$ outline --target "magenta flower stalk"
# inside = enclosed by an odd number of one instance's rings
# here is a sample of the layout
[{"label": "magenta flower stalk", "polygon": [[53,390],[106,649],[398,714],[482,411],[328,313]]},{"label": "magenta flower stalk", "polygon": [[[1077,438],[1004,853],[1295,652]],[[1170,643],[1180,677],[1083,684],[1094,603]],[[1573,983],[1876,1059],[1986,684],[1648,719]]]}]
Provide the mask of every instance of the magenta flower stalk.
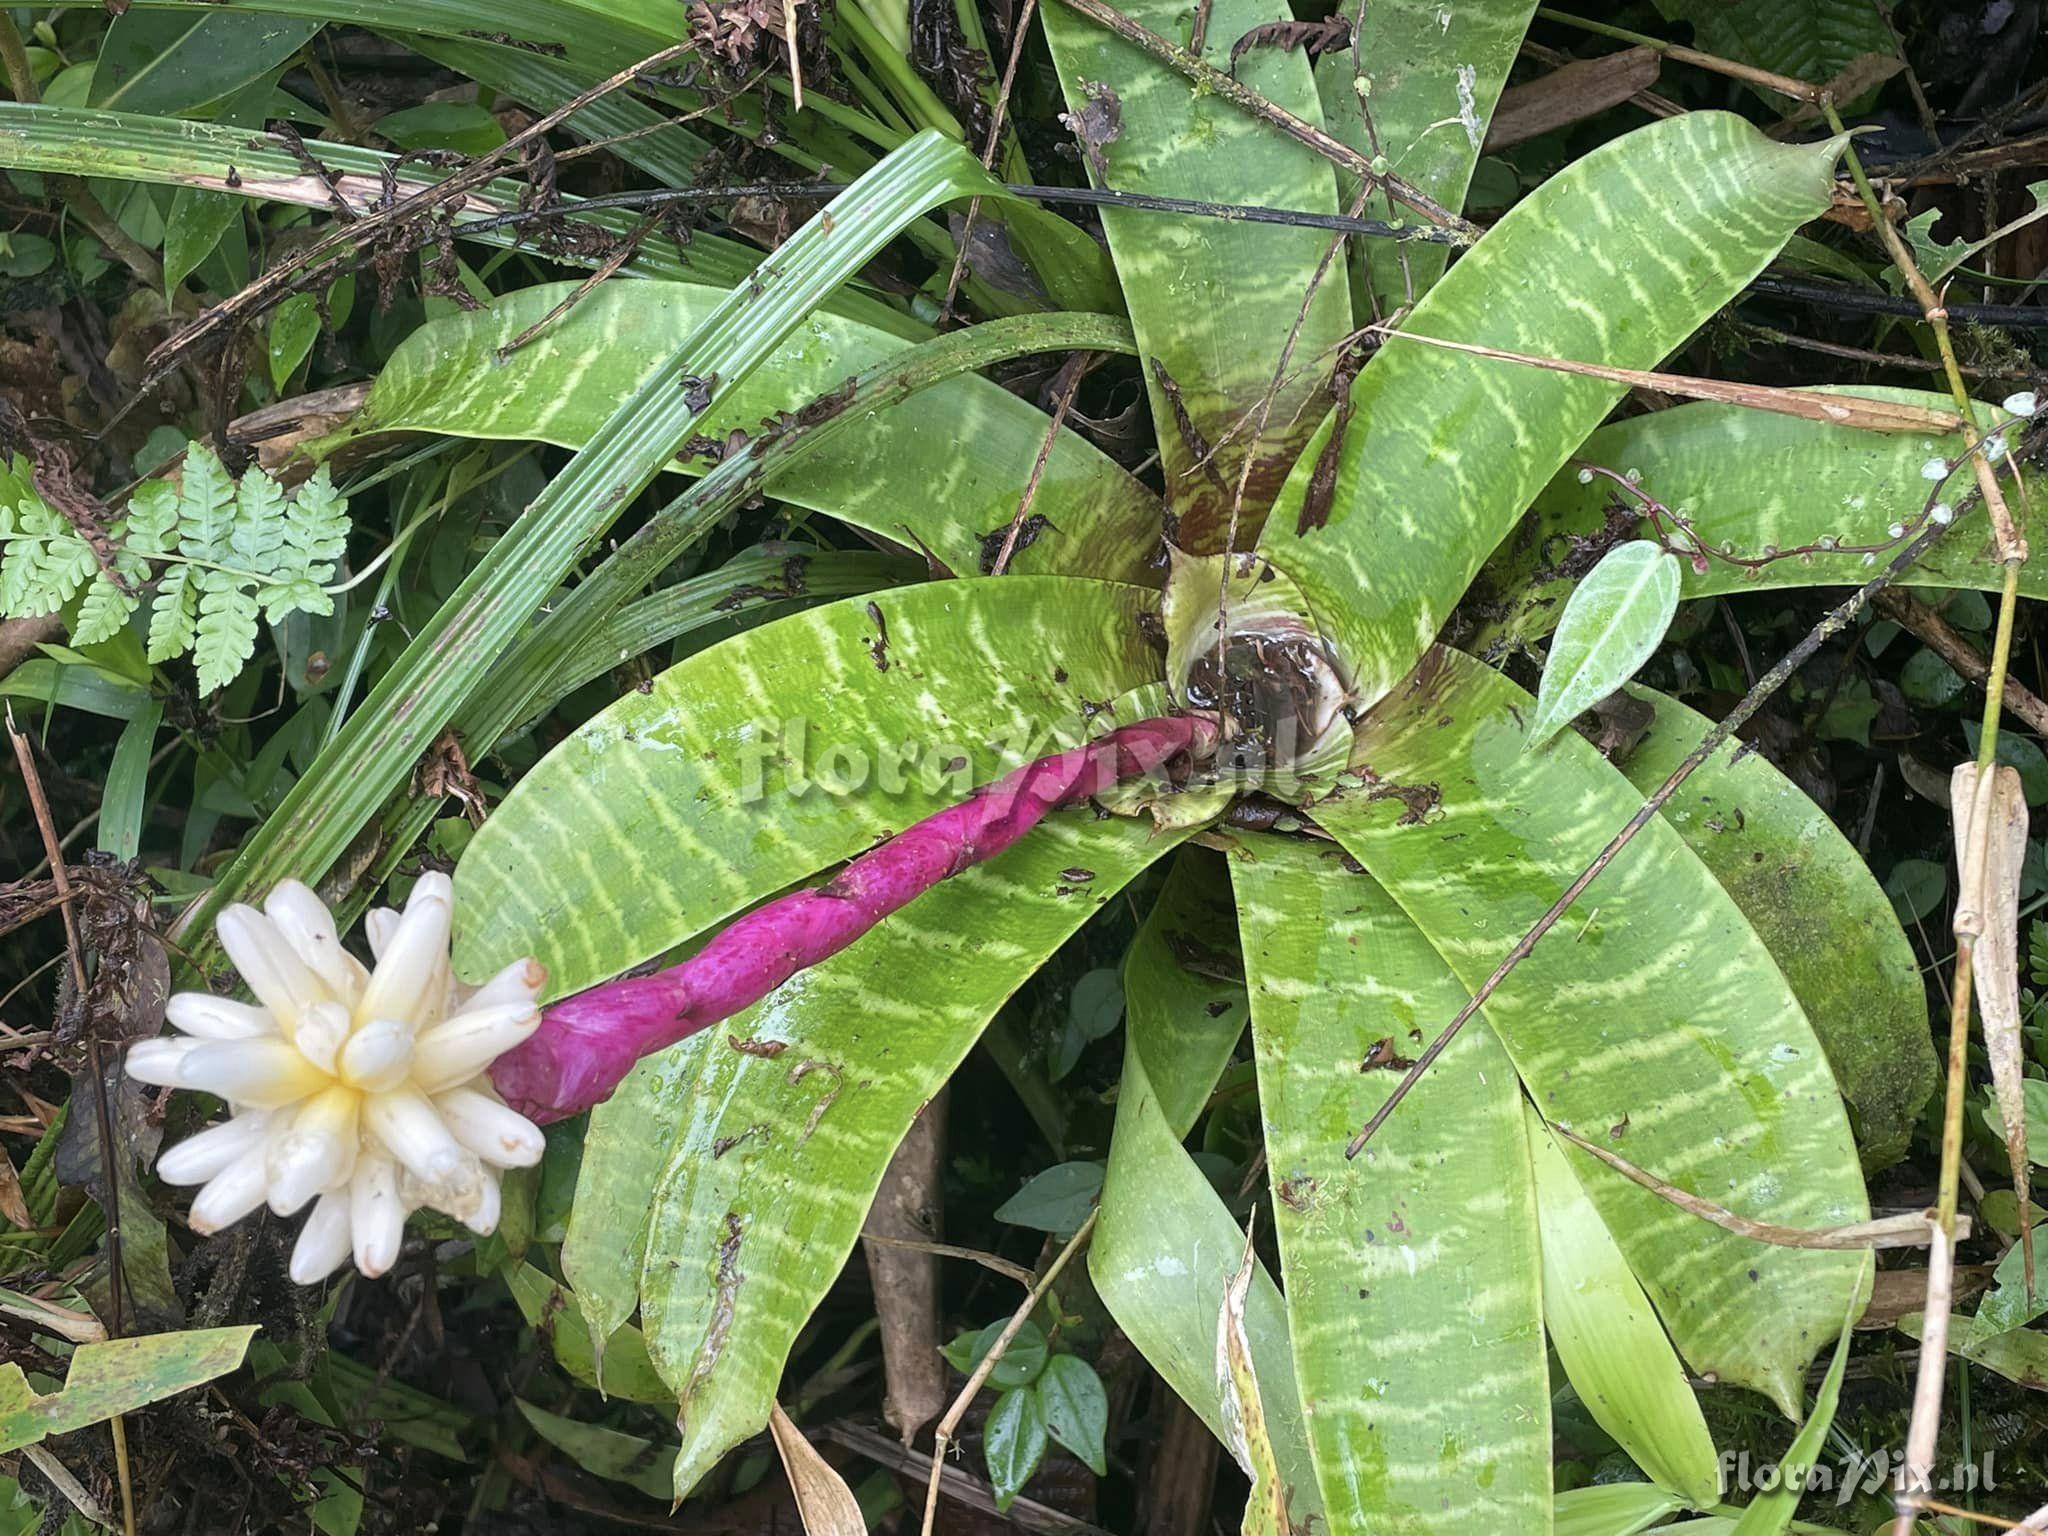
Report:
[{"label": "magenta flower stalk", "polygon": [[538,1124],[585,1110],[607,1098],[640,1058],[740,1012],[802,970],[844,949],[881,921],[939,883],[1004,851],[1051,813],[1160,768],[1183,754],[1200,761],[1214,754],[1219,728],[1208,715],[1155,717],[1118,729],[1078,748],[1034,760],[855,859],[825,883],[769,902],[730,924],[691,959],[658,973],[608,982],[550,1006],[531,1037],[496,1060],[490,1077],[507,1104]]}]

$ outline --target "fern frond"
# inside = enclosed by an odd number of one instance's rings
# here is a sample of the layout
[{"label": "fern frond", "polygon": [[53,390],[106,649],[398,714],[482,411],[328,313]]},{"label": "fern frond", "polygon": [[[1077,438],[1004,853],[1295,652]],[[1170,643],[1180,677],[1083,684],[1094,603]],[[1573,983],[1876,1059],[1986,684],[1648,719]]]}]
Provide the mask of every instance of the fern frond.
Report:
[{"label": "fern frond", "polygon": [[165,480],[151,480],[138,487],[131,497],[124,516],[112,529],[112,538],[117,545],[146,560],[162,559],[176,551],[180,518],[180,498],[178,489]]},{"label": "fern frond", "polygon": [[154,600],[148,632],[146,656],[151,664],[166,662],[193,646],[197,631],[198,588],[192,579],[197,568],[180,564],[172,567],[163,577]]},{"label": "fern frond", "polygon": [[254,593],[239,584],[229,583],[209,587],[200,595],[193,652],[200,690],[205,694],[225,686],[235,678],[254,653],[258,626],[258,604]]},{"label": "fern frond", "polygon": [[[96,575],[80,605],[71,633],[71,643],[75,646],[87,646],[109,640],[117,635],[140,606],[141,599],[138,591],[125,591],[101,574]],[[125,558],[120,561],[121,573],[133,583],[138,579]],[[141,573],[141,579],[147,579],[146,566]]]},{"label": "fern frond", "polygon": [[180,528],[179,552],[189,558],[224,564],[233,564],[232,546],[236,523],[237,486],[214,453],[200,444],[193,444],[184,461],[178,509]]},{"label": "fern frond", "polygon": [[323,464],[294,494],[285,540],[300,558],[300,572],[316,583],[330,579],[345,550],[350,529],[345,500],[334,486],[327,466]]},{"label": "fern frond", "polygon": [[231,542],[232,563],[246,571],[268,575],[277,567],[281,556],[287,558],[286,539],[288,517],[285,494],[275,479],[254,467],[241,477]]},{"label": "fern frond", "polygon": [[13,617],[33,617],[58,612],[96,570],[92,550],[66,519],[36,496],[15,506],[5,541],[4,561],[0,561],[0,608]]}]

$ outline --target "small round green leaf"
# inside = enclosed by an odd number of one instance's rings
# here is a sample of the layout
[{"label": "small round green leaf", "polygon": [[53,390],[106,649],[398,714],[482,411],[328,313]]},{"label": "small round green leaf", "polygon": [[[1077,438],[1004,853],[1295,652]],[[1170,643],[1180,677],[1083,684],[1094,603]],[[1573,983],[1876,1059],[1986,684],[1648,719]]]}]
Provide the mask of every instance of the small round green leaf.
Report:
[{"label": "small round green leaf", "polygon": [[1047,1426],[1038,1394],[1031,1389],[1008,1390],[999,1398],[986,1423],[984,1433],[984,1453],[998,1511],[1006,1511],[1037,1468],[1047,1444]]},{"label": "small round green leaf", "polygon": [[1102,1189],[1105,1168],[1101,1162],[1079,1161],[1056,1165],[1031,1179],[995,1212],[996,1220],[1044,1231],[1060,1236],[1071,1235],[1085,1221]]},{"label": "small round green leaf", "polygon": [[1679,599],[1680,571],[1678,558],[1653,541],[1637,539],[1613,548],[1571,594],[1550,648],[1526,745],[1532,749],[1543,744],[1578,715],[1630,680],[1654,651],[1671,623]]},{"label": "small round green leaf", "polygon": [[1911,657],[1902,669],[1899,678],[1900,689],[1909,701],[1926,706],[1942,706],[1952,701],[1963,692],[1964,682],[1960,675],[1934,651],[1923,648]]},{"label": "small round green leaf", "polygon": [[[1036,1380],[1045,1367],[1048,1351],[1044,1333],[1036,1324],[1027,1321],[1012,1339],[987,1379],[989,1384],[999,1389],[1012,1389],[1029,1385]],[[990,1351],[1008,1323],[1008,1319],[999,1319],[985,1327],[975,1339],[966,1370],[969,1375]]]},{"label": "small round green leaf", "polygon": [[1107,1474],[1104,1446],[1108,1408],[1105,1388],[1093,1367],[1077,1356],[1059,1355],[1050,1359],[1032,1390],[1039,1396],[1046,1427],[1052,1438],[1082,1459],[1099,1476]]}]

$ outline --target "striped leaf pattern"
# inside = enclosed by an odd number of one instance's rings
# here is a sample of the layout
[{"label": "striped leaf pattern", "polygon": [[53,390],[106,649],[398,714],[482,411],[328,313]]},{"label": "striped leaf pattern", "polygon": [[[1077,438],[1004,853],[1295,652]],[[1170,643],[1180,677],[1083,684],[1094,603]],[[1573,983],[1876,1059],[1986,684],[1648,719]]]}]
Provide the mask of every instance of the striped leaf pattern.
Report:
[{"label": "striped leaf pattern", "polygon": [[[1631,500],[1603,477],[1581,482],[1578,464],[1597,464],[1620,474],[1640,472],[1641,491],[1684,516],[1708,545],[1749,559],[1835,540],[1840,546],[1889,546],[1893,524],[1917,529],[1938,484],[1921,471],[1934,460],[1961,461],[1961,437],[1880,434],[1712,402],[1695,402],[1618,422],[1596,430],[1538,496],[1527,520],[1481,574],[1481,589],[1511,599],[1511,614],[1478,635],[1476,644],[1541,638],[1554,623],[1569,581],[1546,576],[1572,539],[1602,532],[1610,505]],[[1817,551],[1769,563],[1754,573],[1716,559],[1703,574],[1685,565],[1682,597],[1811,585],[1860,585],[1891,557],[1889,550],[1867,564],[1862,554]],[[1902,579],[1910,585],[1999,590],[2004,572],[1992,557],[1988,524],[1981,510],[1970,513]],[[1859,387],[1847,393],[1939,410],[1953,410],[1949,396],[1893,388]],[[2048,573],[2031,564],[2020,567],[2021,592],[2048,598]],[[1955,502],[1975,486],[1967,465],[1948,478],[1942,494]],[[1987,428],[2002,416],[1980,404],[1980,420]]]},{"label": "striped leaf pattern", "polygon": [[[725,295],[725,289],[692,282],[606,283],[517,352],[499,350],[548,315],[576,286],[550,283],[500,297],[485,308],[441,317],[414,330],[391,356],[345,436],[410,430],[580,446],[601,424],[612,402],[629,394],[673,352]],[[1007,528],[1047,432],[1046,414],[989,380],[970,374],[935,385],[910,401],[859,421],[765,487],[774,496],[831,515],[899,543],[918,542],[963,575],[978,570],[984,537]],[[1161,506],[1149,490],[1078,434],[1062,431],[1046,461],[1033,507],[1047,524],[1012,556],[1011,570],[1144,580],[1161,521]],[[776,416],[828,399],[855,373],[907,349],[910,343],[861,321],[821,312],[810,316],[755,376],[706,414],[697,435],[719,445],[734,431],[757,434]]]},{"label": "striped leaf pattern", "polygon": [[737,637],[687,660],[594,718],[522,778],[470,845],[456,875],[456,966],[465,977],[487,975],[511,958],[532,952],[550,969],[550,996],[574,992],[665,950],[772,892],[847,857],[1044,750],[1049,729],[1077,732],[1083,703],[1113,700],[1157,673],[1138,621],[1157,597],[1138,588],[1062,577],[1005,577],[933,583],[832,603]]},{"label": "striped leaf pattern", "polygon": [[1243,933],[1275,1223],[1279,1234],[1295,1368],[1331,1532],[1432,1533],[1449,1529],[1546,1530],[1550,1519],[1551,1439],[1534,1190],[1516,1072],[1488,1025],[1474,1022],[1355,1161],[1342,1155],[1351,1132],[1385,1100],[1432,1025],[1455,1012],[1466,994],[1419,929],[1368,873],[1347,873],[1337,850],[1267,837],[1250,843],[1230,867]]},{"label": "striped leaf pattern", "polygon": [[[1868,1210],[1849,1128],[1822,1050],[1777,966],[1737,908],[1668,824],[1653,821],[1619,854],[1565,921],[1516,968],[1490,999],[1487,1014],[1544,1118],[1604,1139],[1633,1164],[1750,1216],[1811,1228],[1865,1219]],[[1641,796],[1586,743],[1568,733],[1540,752],[1524,753],[1529,696],[1472,659],[1441,648],[1362,727],[1357,757],[1374,789],[1319,803],[1316,818],[1389,890],[1466,987],[1476,987],[1639,805]],[[1863,1280],[1855,1255],[1773,1247],[1736,1237],[1671,1206],[1579,1154],[1573,1166],[1691,1366],[1763,1392],[1796,1417],[1805,1364],[1838,1327],[1842,1310]]]},{"label": "striped leaf pattern", "polygon": [[[1439,0],[1377,0],[1361,8],[1352,48],[1317,61],[1316,78],[1330,132],[1367,157],[1383,154],[1401,177],[1449,209],[1461,209],[1492,115],[1535,7],[1535,0],[1468,0],[1449,6]],[[1350,250],[1355,309],[1381,318],[1423,296],[1443,272],[1449,250],[1438,244],[1358,238]],[[1385,219],[1415,218],[1376,193],[1365,203],[1364,216]],[[1356,188],[1340,174],[1347,205]]]},{"label": "striped leaf pattern", "polygon": [[[666,1162],[653,1186],[630,1185],[646,1214],[645,1260],[639,1278],[643,1325],[654,1366],[678,1396],[677,1497],[686,1493],[726,1450],[765,1425],[790,1347],[850,1253],[889,1159],[921,1107],[945,1082],[998,1007],[1080,924],[1174,842],[1135,820],[1096,821],[1081,811],[1056,815],[1003,855],[927,894],[843,952],[790,980],[756,1008],[720,1027],[683,1061],[639,1128],[668,1127]],[[1062,874],[1078,866],[1096,877],[1079,888]],[[595,1174],[586,1155],[578,1203]]]},{"label": "striped leaf pattern", "polygon": [[[1693,772],[1662,813],[1736,904],[1776,961],[1818,1037],[1849,1109],[1865,1169],[1881,1168],[1901,1157],[1937,1078],[1925,993],[1914,952],[1885,893],[1854,846],[1807,795],[1756,752],[1737,753],[1730,742]],[[1706,735],[1714,722],[1669,697],[1636,684],[1627,692],[1656,711],[1647,733],[1618,767],[1645,796],[1655,790]]]},{"label": "striped leaf pattern", "polygon": [[[1217,1332],[1219,1312],[1244,1250],[1245,1234],[1182,1144],[1231,1059],[1248,1014],[1243,984],[1218,975],[1237,963],[1225,877],[1214,854],[1188,849],[1177,861],[1126,962],[1126,1056],[1098,1224],[1089,1252],[1090,1278],[1118,1325],[1175,1392],[1226,1446],[1231,1445],[1218,1378]],[[1321,1513],[1289,1346],[1287,1311],[1277,1288],[1261,1266],[1249,1279],[1242,1319],[1259,1382],[1266,1428],[1296,1526]]]},{"label": "striped leaf pattern", "polygon": [[[1419,303],[1405,330],[1511,350],[1625,366],[1652,367],[1763,267],[1797,225],[1827,207],[1836,145],[1779,145],[1733,115],[1699,111],[1612,140],[1548,181],[1503,217]],[[1483,561],[1569,454],[1621,396],[1621,386],[1392,339],[1363,369],[1352,387],[1353,414],[1340,453],[1327,525],[1296,532],[1319,446],[1306,450],[1267,525],[1265,552],[1301,585],[1369,705],[1389,691],[1419,658]]]},{"label": "striped leaf pattern", "polygon": [[[1333,366],[1333,347],[1351,328],[1350,306],[1338,264],[1302,311],[1315,272],[1333,238],[1323,231],[1110,209],[1101,215],[1138,341],[1173,514],[1185,549],[1219,550],[1257,406],[1275,379],[1291,330],[1302,320],[1289,369],[1256,448],[1238,545],[1245,548],[1314,424],[1314,403]],[[1040,13],[1070,110],[1082,124],[1115,125],[1115,135],[1084,156],[1093,182],[1116,190],[1331,213],[1337,211],[1336,178],[1330,163],[1060,4]],[[1310,68],[1299,53],[1261,47],[1244,55],[1235,72],[1243,82],[1301,118],[1320,123],[1321,112]],[[1231,44],[1252,28],[1292,16],[1281,0],[1217,0],[1208,9],[1201,58],[1227,69]],[[1179,45],[1188,46],[1194,12],[1178,0],[1125,0],[1123,13]]]}]

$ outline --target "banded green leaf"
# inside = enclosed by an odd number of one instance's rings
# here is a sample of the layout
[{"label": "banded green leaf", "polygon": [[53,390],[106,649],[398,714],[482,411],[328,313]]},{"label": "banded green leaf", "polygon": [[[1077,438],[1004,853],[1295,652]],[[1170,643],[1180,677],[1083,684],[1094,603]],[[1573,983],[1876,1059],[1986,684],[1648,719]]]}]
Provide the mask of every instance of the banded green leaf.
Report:
[{"label": "banded green leaf", "polygon": [[[1848,1126],[1825,1056],[1793,993],[1747,920],[1670,826],[1653,820],[1614,859],[1565,919],[1493,992],[1486,1012],[1544,1118],[1606,1140],[1629,1162],[1746,1215],[1791,1226],[1824,1227],[1865,1219],[1868,1207]],[[1364,723],[1354,765],[1370,773],[1373,792],[1319,802],[1315,816],[1394,896],[1467,988],[1477,988],[1641,803],[1641,796],[1587,744],[1567,734],[1542,753],[1523,752],[1528,695],[1460,653],[1440,649]],[[1755,1389],[1797,1415],[1804,1367],[1866,1282],[1856,1255],[1761,1245],[1706,1224],[1579,1154],[1572,1165],[1690,1366]]]},{"label": "banded green leaf", "polygon": [[1611,549],[1571,594],[1546,658],[1527,742],[1533,751],[1580,715],[1628,681],[1656,650],[1669,627],[1679,601],[1679,560],[1654,540],[1634,540]]},{"label": "banded green leaf", "polygon": [[[1782,146],[1730,114],[1700,111],[1615,138],[1553,178],[1504,216],[1419,303],[1406,330],[1528,353],[1639,367],[1653,366],[1764,266],[1794,228],[1827,207],[1837,144]],[[1303,589],[1368,705],[1406,676],[1483,561],[1569,454],[1621,396],[1621,385],[1392,339],[1358,374],[1325,527],[1298,528],[1322,438],[1304,452],[1267,526],[1265,550]]]},{"label": "banded green leaf", "polygon": [[1531,1108],[1525,1118],[1541,1231],[1543,1311],[1548,1333],[1574,1389],[1595,1420],[1656,1483],[1683,1496],[1689,1508],[1708,1508],[1721,1496],[1720,1471],[1714,1443],[1683,1366],[1627,1262],[1549,1128]]},{"label": "banded green leaf", "polygon": [[1550,1519],[1551,1439],[1534,1187],[1515,1070],[1488,1026],[1476,1021],[1443,1056],[1358,1159],[1343,1156],[1348,1137],[1386,1099],[1436,1023],[1454,1013],[1467,995],[1423,934],[1368,873],[1347,873],[1338,850],[1264,837],[1231,863],[1251,998],[1266,1149],[1296,1371],[1319,1485],[1333,1533],[1432,1532],[1453,1528],[1540,1531]]},{"label": "banded green leaf", "polygon": [[[1352,47],[1317,61],[1316,78],[1330,132],[1364,156],[1384,155],[1396,174],[1449,209],[1461,209],[1492,115],[1535,7],[1535,0],[1467,0],[1452,6],[1437,0],[1376,0],[1358,9]],[[1354,307],[1362,314],[1385,316],[1421,297],[1443,272],[1449,250],[1435,243],[1358,238],[1351,249]],[[1383,219],[1417,218],[1377,192],[1365,203],[1364,216]],[[1348,203],[1356,188],[1351,177],[1340,174]]]},{"label": "banded green leaf", "polygon": [[[1775,959],[1818,1037],[1848,1108],[1864,1166],[1873,1171],[1901,1158],[1937,1078],[1925,993],[1914,954],[1888,898],[1860,854],[1823,811],[1763,757],[1729,742],[1695,770],[1665,806],[1662,814],[1731,897]],[[1640,793],[1652,793],[1712,729],[1713,722],[1673,699],[1635,684],[1628,694],[1655,711],[1647,732],[1618,766]]]},{"label": "banded green leaf", "polygon": [[673,583],[617,609],[593,637],[570,655],[542,689],[544,697],[557,698],[627,661],[678,637],[714,625],[779,616],[786,609],[919,580],[927,574],[923,562],[911,558],[853,551],[827,551],[776,541],[730,559],[711,572]]},{"label": "banded green leaf", "polygon": [[588,547],[681,449],[702,412],[773,354],[801,320],[909,222],[969,189],[988,186],[986,172],[959,146],[929,133],[905,143],[782,244],[749,282],[734,289],[660,368],[618,404],[602,426],[497,541],[418,633],[219,879],[185,914],[182,931],[201,934],[224,903],[287,876],[317,879],[406,779],[419,758]]},{"label": "banded green leaf", "polygon": [[[1751,560],[1782,551],[1805,550],[1752,571],[1717,558],[1701,573],[1687,565],[1681,574],[1682,598],[1811,585],[1860,585],[1897,551],[1892,525],[1918,530],[1935,494],[1957,503],[1975,484],[1967,465],[1938,482],[1922,472],[1937,461],[1959,462],[1964,449],[1959,436],[1881,434],[1711,402],[1696,402],[1620,421],[1595,431],[1536,498],[1528,519],[1492,560],[1479,581],[1483,594],[1508,606],[1508,616],[1483,630],[1479,642],[1538,639],[1553,626],[1570,582],[1556,570],[1578,540],[1604,533],[1609,507],[1634,500],[1603,477],[1580,479],[1579,463],[1638,475],[1641,492],[1681,515],[1708,546]],[[2004,571],[1991,556],[1988,524],[1981,510],[1964,515],[1931,553],[1904,573],[1906,585],[2000,589]],[[1949,397],[1893,388],[1858,387],[1853,394],[1939,410],[1954,408]],[[2048,597],[2048,571],[2021,566],[2021,593]],[[1875,557],[1810,548],[1830,539],[1843,548],[1879,548]],[[1988,428],[2001,417],[1981,404],[1979,422]]]},{"label": "banded green leaf", "polygon": [[659,953],[761,898],[865,847],[1047,749],[1046,731],[1078,722],[1084,701],[1107,701],[1148,680],[1157,665],[1138,623],[1155,598],[1138,588],[1055,577],[1003,577],[932,583],[830,604],[735,637],[662,673],[648,693],[630,693],[585,725],[526,774],[468,846],[456,876],[456,966],[463,975],[486,975],[517,955],[533,953],[549,968],[551,996],[573,992]]},{"label": "banded green leaf", "polygon": [[[656,1125],[674,1126],[665,1167],[653,1187],[639,1293],[648,1345],[657,1369],[678,1397],[677,1496],[685,1494],[725,1451],[766,1424],[789,1350],[851,1251],[889,1159],[922,1106],[945,1082],[997,1008],[1088,917],[1174,842],[1135,820],[1094,821],[1085,810],[1056,815],[1003,855],[927,894],[833,958],[796,976],[754,1009],[719,1027],[688,1062]],[[609,1172],[586,1156],[579,1192]],[[1096,878],[1078,889],[1062,873],[1079,865]],[[737,1048],[733,1040],[767,1045],[773,1054]],[[631,1186],[645,1210],[647,1187]]]},{"label": "banded green leaf", "polygon": [[[1168,489],[1183,548],[1221,549],[1231,501],[1256,423],[1250,416],[1272,385],[1299,321],[1286,373],[1252,455],[1238,544],[1245,548],[1314,424],[1314,404],[1334,365],[1334,347],[1351,327],[1349,299],[1338,269],[1310,295],[1312,281],[1333,237],[1314,230],[1105,208],[1102,220],[1138,341]],[[1060,4],[1041,13],[1069,109],[1079,128],[1091,182],[1124,191],[1331,213],[1338,211],[1335,175],[1329,162]],[[1301,118],[1320,123],[1321,111],[1309,66],[1297,52],[1262,47],[1244,54],[1235,71],[1244,83]],[[1253,27],[1291,18],[1280,0],[1217,0],[1206,10],[1201,58],[1225,69],[1231,44]],[[1185,47],[1194,14],[1178,0],[1123,0],[1123,14]]]},{"label": "banded green leaf", "polygon": [[[516,351],[504,349],[570,295],[574,283],[546,284],[503,296],[485,307],[432,320],[412,333],[390,357],[357,417],[330,443],[392,431],[428,431],[476,438],[538,440],[578,448],[603,424],[614,403],[636,391],[726,297],[724,288],[694,282],[607,282]],[[772,494],[904,544],[921,544],[963,575],[981,568],[984,538],[1003,536],[1047,434],[1045,413],[990,381],[971,374],[935,385],[907,403],[862,419],[765,486]],[[1159,501],[1143,485],[1079,435],[1062,431],[1045,461],[1033,508],[1046,525],[1014,554],[1009,569],[1142,581],[1161,526]],[[853,374],[905,350],[911,343],[862,321],[822,312],[811,314],[747,383],[724,398],[697,426],[697,438],[719,454],[731,433],[763,433],[780,413],[829,404]],[[701,472],[705,455],[686,452],[686,464]]]},{"label": "banded green leaf", "polygon": [[[1225,1445],[1230,1447],[1217,1366],[1218,1316],[1244,1250],[1245,1234],[1181,1142],[1206,1106],[1243,1033],[1247,1010],[1243,985],[1226,974],[1238,965],[1225,881],[1215,855],[1190,849],[1178,859],[1126,963],[1126,1046],[1110,1159],[1089,1259],[1090,1278],[1118,1325],[1163,1379]],[[1270,1277],[1256,1265],[1243,1300],[1242,1322],[1258,1380],[1267,1434],[1297,1524],[1322,1513],[1293,1367],[1285,1306]]]}]

